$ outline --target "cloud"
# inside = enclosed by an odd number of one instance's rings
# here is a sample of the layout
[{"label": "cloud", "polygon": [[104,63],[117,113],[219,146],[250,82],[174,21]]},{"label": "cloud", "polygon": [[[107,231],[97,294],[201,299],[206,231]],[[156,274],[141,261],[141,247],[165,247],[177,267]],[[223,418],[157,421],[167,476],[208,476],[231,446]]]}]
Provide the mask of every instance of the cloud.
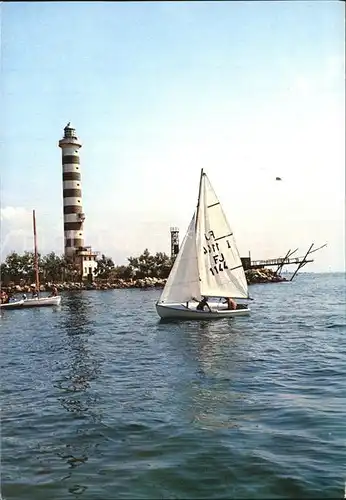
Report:
[{"label": "cloud", "polygon": [[[25,251],[33,251],[34,246],[33,235],[32,211],[24,207],[6,206],[0,209],[0,218],[1,224],[0,231],[1,235],[0,242],[0,255],[2,261],[11,251],[15,251],[21,253]],[[59,224],[51,224],[44,213],[38,218],[36,218],[37,229],[38,249],[40,253],[47,253],[53,250],[62,253],[63,245],[63,234]]]},{"label": "cloud", "polygon": [[31,214],[26,208],[22,207],[17,207],[7,206],[5,207],[0,209],[0,220],[3,221],[10,221],[16,223],[21,223],[24,221],[28,220],[31,215]]},{"label": "cloud", "polygon": [[30,211],[23,207],[6,206],[0,209],[0,217],[1,225],[0,229],[1,235],[1,244],[0,251],[2,260],[11,250],[23,250],[27,245],[28,238],[32,237],[32,227],[30,224]]}]

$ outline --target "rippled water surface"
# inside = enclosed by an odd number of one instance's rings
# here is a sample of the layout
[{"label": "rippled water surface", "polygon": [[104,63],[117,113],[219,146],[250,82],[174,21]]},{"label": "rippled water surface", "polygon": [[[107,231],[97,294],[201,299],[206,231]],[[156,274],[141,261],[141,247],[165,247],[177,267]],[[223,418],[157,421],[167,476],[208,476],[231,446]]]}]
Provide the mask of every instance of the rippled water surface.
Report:
[{"label": "rippled water surface", "polygon": [[1,486],[4,499],[151,499],[205,499],[343,498],[346,473],[346,356],[345,274],[316,275],[300,274],[293,283],[251,286],[250,290],[254,300],[250,317],[204,322],[159,323],[154,304],[161,291],[118,290],[103,292],[73,292],[64,294],[61,309],[5,311],[0,321],[1,349]]}]

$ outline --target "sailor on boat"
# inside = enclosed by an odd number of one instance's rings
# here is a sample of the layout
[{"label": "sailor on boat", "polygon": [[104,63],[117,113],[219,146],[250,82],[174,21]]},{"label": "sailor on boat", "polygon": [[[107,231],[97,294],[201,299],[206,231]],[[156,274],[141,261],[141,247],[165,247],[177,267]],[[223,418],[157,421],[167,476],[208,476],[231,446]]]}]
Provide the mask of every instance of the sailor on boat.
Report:
[{"label": "sailor on boat", "polygon": [[230,310],[236,310],[237,308],[237,303],[230,297],[225,297],[225,301],[224,304],[227,304],[227,309]]},{"label": "sailor on boat", "polygon": [[3,290],[1,293],[1,303],[4,304],[9,303],[9,298],[10,298],[8,294]]},{"label": "sailor on boat", "polygon": [[225,302],[222,303],[227,304],[227,310],[235,310],[244,309],[248,309],[248,306],[245,304],[240,304],[235,302],[235,300],[230,297],[225,297]]},{"label": "sailor on boat", "polygon": [[204,308],[207,307],[211,313],[211,309],[208,303],[207,304],[208,297],[206,297],[204,296],[201,301],[200,301],[196,307],[196,310],[203,311],[204,311]]}]

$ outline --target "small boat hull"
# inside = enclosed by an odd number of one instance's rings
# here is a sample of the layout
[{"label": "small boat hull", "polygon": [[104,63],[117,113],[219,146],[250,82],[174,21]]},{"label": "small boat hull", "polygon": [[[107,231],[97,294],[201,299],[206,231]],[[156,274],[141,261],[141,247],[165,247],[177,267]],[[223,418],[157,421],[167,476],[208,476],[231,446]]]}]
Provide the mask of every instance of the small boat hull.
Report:
[{"label": "small boat hull", "polygon": [[61,296],[55,296],[53,297],[43,297],[30,299],[26,299],[23,301],[23,305],[22,307],[26,308],[37,307],[58,306],[60,305],[61,301]]},{"label": "small boat hull", "polygon": [[227,318],[247,315],[251,312],[249,308],[244,308],[232,310],[221,308],[211,307],[211,312],[207,309],[203,311],[197,310],[195,305],[190,305],[187,308],[186,305],[177,303],[175,304],[163,304],[157,303],[156,308],[158,315],[163,319],[193,320],[210,320]]},{"label": "small boat hull", "polygon": [[3,309],[18,309],[23,307],[24,300],[18,300],[20,301],[15,301],[2,304],[0,304],[0,308]]}]

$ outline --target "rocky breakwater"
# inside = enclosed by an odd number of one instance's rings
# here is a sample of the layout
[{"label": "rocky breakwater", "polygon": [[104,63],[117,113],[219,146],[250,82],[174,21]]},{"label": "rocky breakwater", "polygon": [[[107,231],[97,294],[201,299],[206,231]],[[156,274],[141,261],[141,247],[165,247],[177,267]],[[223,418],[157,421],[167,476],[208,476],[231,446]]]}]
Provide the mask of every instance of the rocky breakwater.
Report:
[{"label": "rocky breakwater", "polygon": [[[58,292],[67,291],[94,290],[129,289],[131,288],[144,289],[163,288],[166,282],[166,279],[154,278],[147,277],[149,278],[133,279],[128,280],[120,279],[110,281],[104,280],[98,280],[93,283],[70,282],[56,283],[49,282],[41,285],[39,290],[42,292],[50,292],[56,285]],[[287,281],[286,279],[276,275],[272,270],[264,268],[262,269],[250,269],[245,272],[248,284],[265,283]],[[2,289],[10,294],[29,293],[33,290],[34,285],[19,285],[11,284],[8,286],[3,286]]]},{"label": "rocky breakwater", "polygon": [[275,272],[270,269],[266,268],[259,269],[250,269],[245,272],[248,284],[265,283],[274,283],[278,282],[287,281],[287,279],[279,275],[276,275]]},{"label": "rocky breakwater", "polygon": [[163,288],[166,282],[166,279],[156,278],[147,277],[147,278],[136,279],[132,279],[128,280],[120,279],[114,281],[108,282],[96,282],[92,284],[83,285],[84,289],[88,289],[89,290],[94,289],[98,290],[119,289],[138,288],[142,289],[155,288]]},{"label": "rocky breakwater", "polygon": [[[165,279],[154,278],[150,278],[123,280],[124,279],[119,279],[112,281],[103,280],[92,283],[73,282],[53,283],[50,282],[40,285],[40,292],[51,292],[54,286],[58,289],[58,292],[67,291],[90,290],[107,290],[114,289],[137,288],[145,289],[150,288],[163,288],[166,281]],[[14,294],[23,293],[30,294],[34,288],[35,284],[27,285],[19,285],[11,284],[8,286],[3,286],[2,289],[7,292]]]}]

